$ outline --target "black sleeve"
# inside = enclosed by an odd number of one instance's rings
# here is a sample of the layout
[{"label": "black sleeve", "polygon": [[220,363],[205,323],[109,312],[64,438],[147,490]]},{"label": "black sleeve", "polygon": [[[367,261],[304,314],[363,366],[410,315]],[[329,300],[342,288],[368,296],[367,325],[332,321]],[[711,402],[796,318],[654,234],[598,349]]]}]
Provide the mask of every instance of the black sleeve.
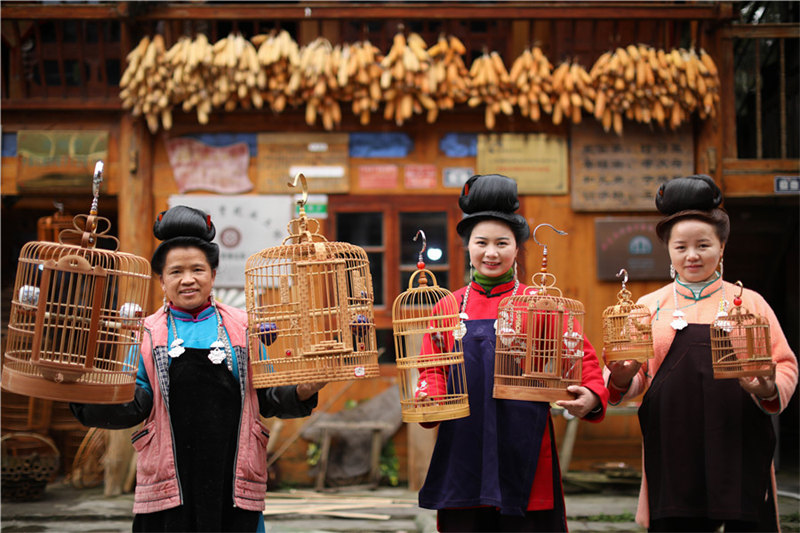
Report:
[{"label": "black sleeve", "polygon": [[318,398],[318,394],[316,393],[306,400],[301,402],[297,396],[296,389],[296,385],[286,385],[288,386],[273,387],[262,389],[257,389],[257,395],[259,403],[259,410],[261,415],[266,418],[275,417],[287,419],[290,418],[302,418],[310,415],[313,409],[317,406]]},{"label": "black sleeve", "polygon": [[92,404],[70,403],[70,409],[77,420],[86,426],[107,429],[122,429],[132,427],[145,420],[149,415],[153,405],[152,395],[145,389],[137,385],[134,398],[131,402],[120,404]]}]

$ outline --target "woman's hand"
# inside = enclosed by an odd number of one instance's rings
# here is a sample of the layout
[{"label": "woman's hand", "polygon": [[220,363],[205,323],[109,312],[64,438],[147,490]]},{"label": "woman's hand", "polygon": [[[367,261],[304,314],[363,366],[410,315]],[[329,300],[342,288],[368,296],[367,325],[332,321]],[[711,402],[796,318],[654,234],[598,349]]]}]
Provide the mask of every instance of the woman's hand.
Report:
[{"label": "woman's hand", "polygon": [[296,390],[297,397],[301,401],[305,401],[310,398],[320,390],[328,383],[324,382],[318,382],[316,383],[308,383],[298,384]]},{"label": "woman's hand", "polygon": [[633,378],[638,372],[642,365],[641,362],[633,360],[626,360],[622,361],[617,361],[605,362],[610,371],[609,384],[620,391],[624,391],[628,389]]},{"label": "woman's hand", "polygon": [[576,395],[576,399],[572,400],[561,400],[554,403],[559,406],[564,408],[572,415],[578,418],[583,418],[593,410],[600,402],[599,398],[587,388],[582,386],[572,385],[567,388],[568,392]]},{"label": "woman's hand", "polygon": [[740,377],[739,382],[742,388],[747,392],[753,394],[762,400],[771,400],[777,393],[777,388],[775,382],[775,374],[774,367],[771,376],[759,376],[755,377],[749,376]]}]

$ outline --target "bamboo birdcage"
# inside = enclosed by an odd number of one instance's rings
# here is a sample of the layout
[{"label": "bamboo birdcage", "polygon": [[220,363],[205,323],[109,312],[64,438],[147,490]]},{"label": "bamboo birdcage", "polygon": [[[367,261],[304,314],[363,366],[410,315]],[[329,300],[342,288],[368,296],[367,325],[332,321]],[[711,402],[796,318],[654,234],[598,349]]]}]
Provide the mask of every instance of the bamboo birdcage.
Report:
[{"label": "bamboo birdcage", "polygon": [[580,385],[584,340],[583,335],[584,305],[579,301],[563,297],[560,289],[555,286],[556,277],[547,271],[547,246],[540,243],[536,238],[536,232],[542,225],[550,227],[560,234],[567,235],[549,224],[541,224],[534,229],[533,237],[537,244],[544,247],[541,271],[532,276],[532,285],[521,294],[507,297],[500,302],[498,310],[493,398],[549,402],[574,399],[573,395],[566,390],[569,385]]},{"label": "bamboo birdcage", "polygon": [[[10,315],[1,386],[12,392],[50,400],[91,403],[123,403],[133,399],[139,359],[139,344],[143,326],[143,307],[147,301],[150,282],[150,264],[145,258],[118,251],[119,240],[105,233],[111,228],[108,219],[97,216],[97,203],[102,173],[102,162],[97,163],[93,181],[94,200],[89,214],[74,217],[74,229],[63,230],[59,236],[60,243],[31,241],[22,248],[19,259]],[[96,249],[95,244],[102,239],[114,245],[114,250]]]},{"label": "bamboo birdcage", "polygon": [[318,221],[306,217],[304,207],[307,197],[306,178],[300,173],[290,185],[296,186],[298,179],[302,182],[303,198],[298,202],[301,216],[288,224],[289,236],[284,239],[282,245],[262,250],[248,258],[245,269],[245,281],[252,378],[255,388],[304,383],[325,382],[377,377],[379,373],[373,306],[374,297],[368,259],[364,249],[348,243],[328,242],[318,231]]},{"label": "bamboo birdcage", "polygon": [[[398,369],[402,420],[406,422],[431,422],[448,420],[470,416],[463,350],[461,340],[464,326],[459,316],[458,303],[451,292],[439,286],[433,273],[425,268],[422,256],[426,246],[424,233],[420,230],[414,240],[422,234],[423,244],[416,270],[410,277],[407,291],[400,294],[394,301],[392,315],[396,363]],[[414,287],[415,278],[419,286]]]},{"label": "bamboo birdcage", "polygon": [[741,291],[734,297],[734,307],[729,314],[720,314],[710,327],[712,362],[714,379],[724,379],[748,376],[771,376],[775,365],[772,359],[769,321],[765,317],[753,314],[740,304],[743,287],[741,281],[736,281]]},{"label": "bamboo birdcage", "polygon": [[626,269],[621,269],[617,276],[623,275],[622,288],[617,295],[617,304],[606,308],[603,313],[604,353],[606,362],[615,361],[633,360],[643,362],[653,357],[653,347],[651,317],[649,309],[645,306],[634,303],[631,298],[631,294],[626,287],[628,276]]}]

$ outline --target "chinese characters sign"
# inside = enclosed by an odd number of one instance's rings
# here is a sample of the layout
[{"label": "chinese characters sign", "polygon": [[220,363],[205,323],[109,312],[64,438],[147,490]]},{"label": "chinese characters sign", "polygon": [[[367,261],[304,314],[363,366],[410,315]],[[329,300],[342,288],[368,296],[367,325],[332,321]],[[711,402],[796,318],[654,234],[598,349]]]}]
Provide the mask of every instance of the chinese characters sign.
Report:
[{"label": "chinese characters sign", "polygon": [[694,174],[694,144],[690,128],[685,127],[674,132],[632,123],[626,124],[624,137],[605,133],[599,125],[591,122],[573,126],[571,140],[571,205],[575,211],[644,211],[655,210],[654,195],[659,185],[673,178]]},{"label": "chinese characters sign", "polygon": [[491,134],[478,136],[477,173],[482,174],[502,174],[517,180],[519,194],[567,194],[567,143],[563,137],[551,135],[530,133],[531,134]]},{"label": "chinese characters sign", "polygon": [[302,172],[307,180],[308,192],[319,193],[349,193],[348,133],[260,133],[258,137],[257,171],[258,175],[258,192],[267,193],[291,193],[298,192],[287,185],[288,181],[292,180],[298,172]]},{"label": "chinese characters sign", "polygon": [[669,257],[666,249],[657,238],[654,228],[661,217],[635,217],[631,218],[615,217],[607,217],[595,219],[595,229],[598,279],[605,281],[621,280],[615,276],[622,268],[626,268],[630,280],[661,280],[668,278],[669,266]]}]

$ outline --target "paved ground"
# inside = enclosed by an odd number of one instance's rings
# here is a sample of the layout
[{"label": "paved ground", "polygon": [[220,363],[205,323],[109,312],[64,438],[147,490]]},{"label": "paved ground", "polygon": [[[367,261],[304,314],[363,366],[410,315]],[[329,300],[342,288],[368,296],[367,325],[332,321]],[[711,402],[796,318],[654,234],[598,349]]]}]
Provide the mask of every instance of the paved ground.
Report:
[{"label": "paved ground", "polygon": [[[435,513],[416,506],[416,493],[400,488],[380,488],[374,491],[343,491],[319,494],[311,491],[278,492],[268,494],[266,519],[268,533],[318,532],[418,532],[427,533],[435,531]],[[3,502],[0,508],[0,532],[5,533],[70,533],[129,532],[131,527],[132,495],[103,497],[101,488],[77,490],[62,483],[49,484],[42,501],[21,503]],[[636,504],[636,487],[607,488],[600,492],[567,493],[566,500],[569,530],[573,532],[592,531],[644,531],[631,520]],[[783,530],[797,532],[800,503],[797,498],[800,482],[796,473],[779,477],[779,490],[787,495],[780,497],[781,516],[794,518],[784,520]]]}]

